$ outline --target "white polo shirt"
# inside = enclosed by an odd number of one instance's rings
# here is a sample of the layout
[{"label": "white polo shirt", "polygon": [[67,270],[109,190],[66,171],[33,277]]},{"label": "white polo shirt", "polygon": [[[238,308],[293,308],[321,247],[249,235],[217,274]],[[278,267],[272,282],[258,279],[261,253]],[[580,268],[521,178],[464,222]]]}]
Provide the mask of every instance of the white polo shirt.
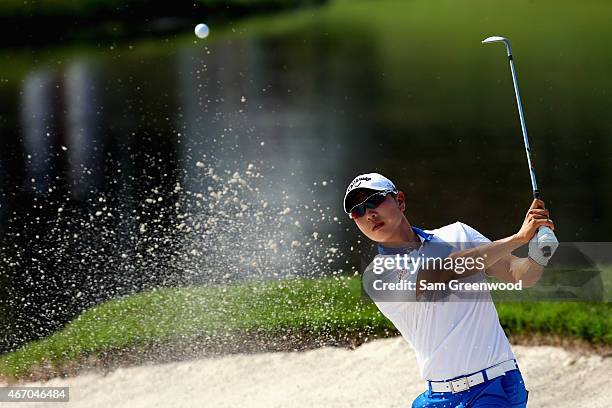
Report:
[{"label": "white polo shirt", "polygon": [[[374,300],[380,311],[392,322],[416,353],[417,360],[423,379],[435,381],[447,380],[481,370],[507,360],[515,358],[508,340],[500,324],[496,309],[488,291],[478,292],[473,300],[416,301],[392,302]],[[458,250],[468,249],[491,241],[470,226],[457,222],[437,229],[424,231],[414,228],[424,245],[439,242],[451,243]],[[477,282],[485,280],[485,273],[482,272],[460,280],[463,282]],[[417,282],[417,273],[410,275],[407,279]],[[379,252],[385,255],[387,248],[379,246]]]}]

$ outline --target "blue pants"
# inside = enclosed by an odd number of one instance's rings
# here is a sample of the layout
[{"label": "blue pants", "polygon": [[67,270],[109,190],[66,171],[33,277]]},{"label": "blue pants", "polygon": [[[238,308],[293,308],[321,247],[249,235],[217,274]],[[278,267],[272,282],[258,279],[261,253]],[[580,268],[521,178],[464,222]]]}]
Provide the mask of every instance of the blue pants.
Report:
[{"label": "blue pants", "polygon": [[474,386],[467,390],[453,394],[452,392],[432,392],[431,388],[418,396],[412,404],[412,408],[523,408],[527,406],[528,394],[520,370],[517,369],[509,371],[504,375]]}]

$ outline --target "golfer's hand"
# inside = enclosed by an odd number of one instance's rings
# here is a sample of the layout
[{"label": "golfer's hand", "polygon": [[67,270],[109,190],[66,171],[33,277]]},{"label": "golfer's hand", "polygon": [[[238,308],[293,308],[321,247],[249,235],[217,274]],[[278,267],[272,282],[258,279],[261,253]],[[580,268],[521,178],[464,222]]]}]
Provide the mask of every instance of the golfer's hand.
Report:
[{"label": "golfer's hand", "polygon": [[547,226],[554,230],[554,225],[550,217],[549,211],[545,209],[544,201],[538,199],[534,199],[525,217],[523,224],[518,232],[515,236],[520,242],[525,243],[529,242],[536,233],[539,227]]}]

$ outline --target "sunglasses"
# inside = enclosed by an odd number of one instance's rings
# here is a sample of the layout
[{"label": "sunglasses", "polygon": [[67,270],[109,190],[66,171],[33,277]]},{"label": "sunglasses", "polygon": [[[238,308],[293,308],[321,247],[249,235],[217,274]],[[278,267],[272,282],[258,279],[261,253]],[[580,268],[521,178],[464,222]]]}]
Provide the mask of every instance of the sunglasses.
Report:
[{"label": "sunglasses", "polygon": [[374,209],[376,208],[385,201],[386,197],[390,192],[386,191],[387,192],[379,192],[375,193],[370,196],[365,200],[359,204],[355,205],[350,211],[349,215],[351,219],[359,218],[365,215],[367,209]]}]

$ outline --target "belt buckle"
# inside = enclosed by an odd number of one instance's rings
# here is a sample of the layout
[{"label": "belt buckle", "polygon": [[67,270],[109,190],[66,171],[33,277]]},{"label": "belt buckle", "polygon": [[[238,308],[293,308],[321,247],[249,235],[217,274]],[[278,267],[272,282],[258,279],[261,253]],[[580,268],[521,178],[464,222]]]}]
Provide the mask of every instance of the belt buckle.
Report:
[{"label": "belt buckle", "polygon": [[[464,391],[470,389],[469,383],[467,377],[464,377],[450,381],[449,382],[450,388],[452,393],[456,393]],[[456,389],[455,387],[455,382],[457,382],[458,381],[463,381],[463,383],[458,383],[458,385]]]}]

